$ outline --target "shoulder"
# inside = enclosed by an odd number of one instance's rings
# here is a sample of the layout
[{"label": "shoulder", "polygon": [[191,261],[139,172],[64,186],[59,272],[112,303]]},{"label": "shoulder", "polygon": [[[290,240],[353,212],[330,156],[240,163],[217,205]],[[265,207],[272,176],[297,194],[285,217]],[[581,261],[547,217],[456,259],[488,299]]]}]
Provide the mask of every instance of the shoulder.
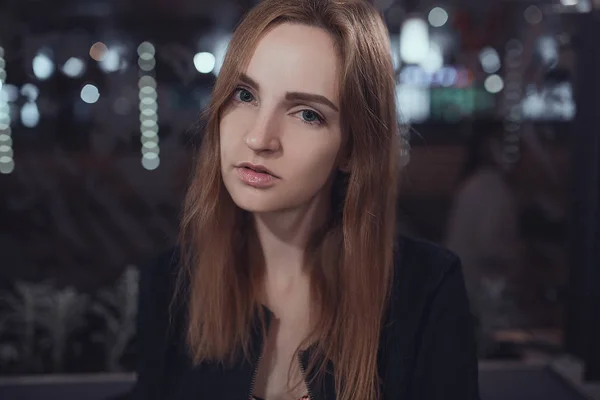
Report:
[{"label": "shoulder", "polygon": [[427,241],[404,236],[400,236],[396,244],[394,263],[395,271],[394,296],[412,304],[425,304],[433,296],[449,281],[462,281],[461,263],[459,257],[448,249]]},{"label": "shoulder", "polygon": [[[138,312],[141,314],[144,324],[152,326],[157,325],[161,327],[167,327],[173,320],[171,315],[173,302],[177,286],[178,276],[181,268],[180,257],[180,250],[177,246],[157,254],[141,266],[140,270],[139,293],[139,301]],[[145,314],[149,318],[143,318]]]},{"label": "shoulder", "polygon": [[180,266],[180,251],[178,247],[173,247],[154,256],[149,260],[143,264],[140,270],[140,289],[141,293],[145,289],[151,290],[158,294],[158,293],[166,295],[173,294],[176,280]]},{"label": "shoulder", "polygon": [[402,276],[406,275],[410,275],[420,279],[435,281],[440,279],[454,268],[459,268],[460,260],[458,256],[451,251],[439,245],[423,240],[412,238],[405,236],[400,236],[397,242],[395,257],[395,271]]},{"label": "shoulder", "polygon": [[173,248],[159,254],[141,265],[140,272],[137,324],[137,347],[138,357],[136,370],[138,378],[131,398],[143,400],[164,398],[168,375],[173,368],[173,360],[170,355],[177,350],[180,343],[179,336],[181,332],[170,328],[178,329],[179,325],[173,326],[170,310],[179,268],[179,249]]},{"label": "shoulder", "polygon": [[406,238],[402,238],[399,242],[397,263],[398,279],[393,291],[392,320],[390,335],[387,343],[392,343],[398,351],[394,357],[402,356],[407,366],[404,373],[411,377],[408,399],[437,399],[446,398],[469,399],[479,399],[478,391],[477,358],[474,321],[471,315],[459,258],[452,252],[432,243]]}]

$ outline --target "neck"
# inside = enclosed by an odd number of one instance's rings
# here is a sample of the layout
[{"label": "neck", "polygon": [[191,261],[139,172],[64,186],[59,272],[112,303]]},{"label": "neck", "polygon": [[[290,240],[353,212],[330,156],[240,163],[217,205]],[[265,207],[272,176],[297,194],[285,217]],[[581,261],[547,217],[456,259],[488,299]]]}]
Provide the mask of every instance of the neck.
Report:
[{"label": "neck", "polygon": [[311,237],[327,220],[330,207],[329,196],[317,196],[303,206],[287,210],[269,213],[254,213],[253,218],[258,241],[257,245],[261,247],[265,264],[261,301],[265,305],[272,311],[276,318],[283,318],[293,326],[311,326],[312,318],[316,318],[316,312],[310,292],[311,288],[309,269],[305,257],[307,246]]},{"label": "neck", "polygon": [[309,241],[315,230],[326,221],[328,206],[325,201],[326,197],[318,196],[302,207],[274,212],[252,214],[259,243],[263,252],[267,279],[274,276],[289,280],[303,275],[305,271],[305,251]]}]

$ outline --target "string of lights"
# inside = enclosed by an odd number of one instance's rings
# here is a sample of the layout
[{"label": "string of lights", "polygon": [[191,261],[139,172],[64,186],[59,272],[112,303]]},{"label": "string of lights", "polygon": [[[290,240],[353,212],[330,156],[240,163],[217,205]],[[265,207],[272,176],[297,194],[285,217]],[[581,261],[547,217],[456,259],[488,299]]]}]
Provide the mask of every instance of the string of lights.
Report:
[{"label": "string of lights", "polygon": [[138,83],[139,93],[140,127],[142,148],[142,166],[148,170],[155,170],[160,164],[160,157],[159,136],[157,92],[157,83],[153,75],[156,64],[155,55],[155,48],[150,42],[142,42],[137,49],[138,55],[138,64],[140,72],[140,78]]},{"label": "string of lights", "polygon": [[11,133],[11,123],[10,106],[8,97],[2,89],[6,81],[6,64],[4,56],[4,48],[0,46],[0,173],[5,174],[9,174],[13,171],[15,167],[12,136]]},{"label": "string of lights", "polygon": [[517,39],[512,39],[506,43],[505,53],[506,89],[504,92],[504,130],[505,132],[503,140],[504,149],[503,154],[505,161],[511,164],[516,162],[520,156],[520,148],[519,143],[523,117],[521,108],[522,90],[523,85],[521,67],[522,63],[523,47],[522,43]]}]

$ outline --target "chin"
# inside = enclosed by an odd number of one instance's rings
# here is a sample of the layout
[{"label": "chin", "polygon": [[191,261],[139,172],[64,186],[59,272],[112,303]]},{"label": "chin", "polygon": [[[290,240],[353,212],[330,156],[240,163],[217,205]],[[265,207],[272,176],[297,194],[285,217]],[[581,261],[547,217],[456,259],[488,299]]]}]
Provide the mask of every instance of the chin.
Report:
[{"label": "chin", "polygon": [[239,195],[232,194],[231,196],[234,203],[240,208],[248,212],[253,213],[264,213],[280,211],[285,208],[282,204],[277,204],[264,196],[260,194],[256,195]]},{"label": "chin", "polygon": [[277,198],[277,190],[273,190],[276,188],[262,189],[258,189],[235,182],[235,183],[225,185],[234,203],[240,208],[248,212],[255,213],[259,213],[272,212],[280,210],[284,207]]}]

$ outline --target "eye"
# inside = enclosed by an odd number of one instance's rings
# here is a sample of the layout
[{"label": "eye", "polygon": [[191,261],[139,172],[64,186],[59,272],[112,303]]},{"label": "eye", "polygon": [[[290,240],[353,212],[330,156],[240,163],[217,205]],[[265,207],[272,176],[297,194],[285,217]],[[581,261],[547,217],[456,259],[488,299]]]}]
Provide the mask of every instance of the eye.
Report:
[{"label": "eye", "polygon": [[304,110],[298,111],[300,112],[302,121],[308,124],[312,125],[316,125],[318,126],[323,124],[324,122],[324,118],[320,116],[317,112],[309,109]]},{"label": "eye", "polygon": [[244,88],[237,88],[234,92],[234,99],[237,101],[248,103],[254,101],[254,97],[251,92]]}]

